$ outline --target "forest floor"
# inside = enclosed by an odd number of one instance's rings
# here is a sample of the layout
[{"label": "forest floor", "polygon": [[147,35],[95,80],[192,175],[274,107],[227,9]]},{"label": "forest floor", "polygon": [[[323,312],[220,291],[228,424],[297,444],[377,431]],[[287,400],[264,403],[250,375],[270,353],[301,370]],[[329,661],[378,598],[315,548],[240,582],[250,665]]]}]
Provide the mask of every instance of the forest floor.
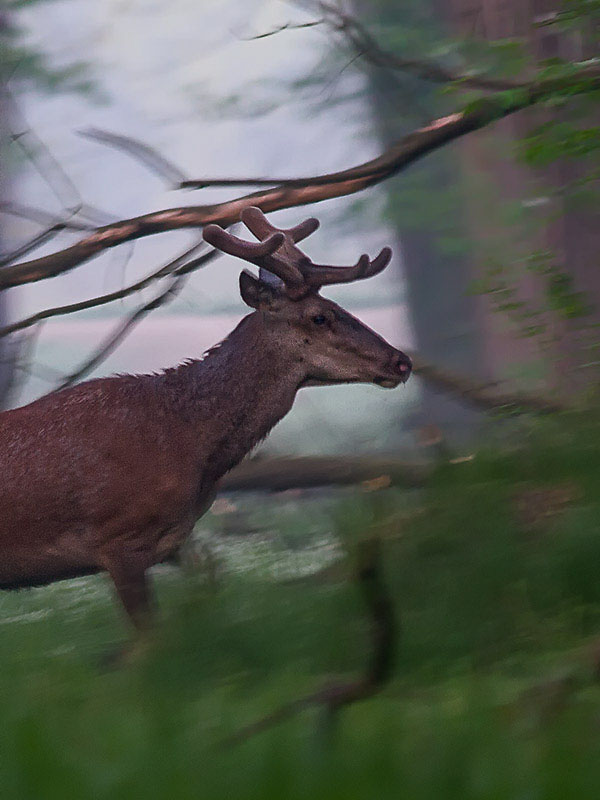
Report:
[{"label": "forest floor", "polygon": [[[102,667],[103,657],[129,636],[105,577],[98,576],[29,591],[0,594],[0,783],[2,796],[11,800],[171,798],[312,798],[555,800],[600,798],[600,686],[596,651],[600,652],[600,421],[590,415],[565,416],[540,423],[523,423],[501,443],[474,452],[474,458],[440,466],[423,490],[343,491],[220,499],[198,529],[194,568],[159,568],[155,577],[160,613],[157,628],[144,650],[120,669]],[[385,581],[399,621],[394,675],[377,695],[340,711],[334,728],[324,726],[323,712],[312,708],[234,745],[226,740],[243,726],[318,687],[330,676],[356,677],[369,659],[369,623],[352,570],[358,542],[374,535],[382,541]]]}]

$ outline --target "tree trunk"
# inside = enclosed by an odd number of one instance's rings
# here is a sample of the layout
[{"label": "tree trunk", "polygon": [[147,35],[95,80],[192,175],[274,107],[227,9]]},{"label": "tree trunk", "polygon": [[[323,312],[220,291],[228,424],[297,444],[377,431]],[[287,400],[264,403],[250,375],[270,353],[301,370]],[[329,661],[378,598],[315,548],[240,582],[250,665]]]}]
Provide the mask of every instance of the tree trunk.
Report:
[{"label": "tree trunk", "polygon": [[[460,158],[465,177],[484,176],[493,195],[490,215],[475,192],[469,213],[470,234],[474,241],[473,270],[477,272],[477,242],[483,243],[482,256],[486,251],[486,240],[496,239],[510,243],[517,230],[503,223],[496,212],[501,203],[535,204],[552,216],[542,229],[527,236],[526,246],[531,250],[553,251],[558,268],[573,279],[573,290],[585,293],[585,302],[592,306],[589,315],[580,319],[566,319],[552,311],[544,278],[522,272],[518,279],[519,298],[534,308],[542,309],[554,339],[550,348],[541,352],[537,337],[523,338],[505,315],[494,312],[487,296],[480,297],[481,339],[485,359],[494,375],[502,377],[518,369],[544,380],[544,389],[535,384],[536,377],[529,377],[524,389],[542,391],[550,384],[559,397],[566,399],[598,379],[597,326],[600,321],[600,274],[597,268],[597,255],[600,250],[600,229],[595,220],[597,210],[590,202],[575,209],[560,190],[585,174],[585,161],[563,159],[534,170],[511,157],[517,143],[537,125],[548,120],[569,121],[570,107],[565,110],[533,108],[497,123],[489,130],[475,132],[459,144]],[[437,0],[441,15],[451,32],[461,35],[473,35],[492,41],[504,38],[525,40],[536,61],[556,57],[574,61],[596,56],[592,44],[552,27],[537,27],[536,22],[547,17],[561,5],[553,0]],[[596,109],[582,125],[598,125],[598,115]]]},{"label": "tree trunk", "polygon": [[[416,349],[423,358],[449,372],[454,371],[484,381],[492,377],[485,369],[480,343],[480,321],[477,301],[468,293],[472,278],[469,257],[455,246],[465,228],[461,206],[443,199],[457,192],[459,175],[456,166],[456,144],[433,154],[390,183],[388,215],[396,228],[403,259],[403,267]],[[378,134],[385,148],[401,135],[439,115],[435,94],[437,87],[422,79],[377,69],[369,73],[369,91]],[[414,422],[418,429],[438,428],[446,440],[459,442],[472,437],[478,429],[483,416],[477,411],[427,385],[421,384],[421,408]],[[379,3],[376,10],[363,0],[355,0],[356,13],[368,24],[376,20],[381,25],[400,25],[422,14],[421,2],[410,4]],[[423,203],[424,192],[428,193],[428,201]],[[415,202],[410,197],[414,186]]]}]

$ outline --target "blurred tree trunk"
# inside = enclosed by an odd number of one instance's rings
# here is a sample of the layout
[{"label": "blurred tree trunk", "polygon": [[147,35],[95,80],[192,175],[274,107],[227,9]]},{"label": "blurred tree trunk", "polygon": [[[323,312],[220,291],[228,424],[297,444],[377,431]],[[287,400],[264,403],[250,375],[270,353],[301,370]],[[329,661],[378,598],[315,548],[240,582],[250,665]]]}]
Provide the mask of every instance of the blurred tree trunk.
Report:
[{"label": "blurred tree trunk", "polygon": [[[600,248],[600,228],[597,224],[597,208],[590,202],[576,207],[559,190],[585,175],[586,165],[581,161],[560,159],[546,167],[533,170],[511,157],[518,142],[536,126],[549,120],[569,121],[570,106],[565,110],[534,108],[496,123],[492,129],[474,133],[459,144],[464,176],[484,175],[493,188],[495,206],[502,202],[537,204],[550,219],[528,242],[531,249],[552,250],[562,271],[572,277],[574,290],[583,292],[592,310],[580,322],[588,323],[585,331],[576,320],[561,319],[554,315],[551,325],[555,340],[545,359],[545,377],[559,394],[583,388],[599,376],[596,327],[600,320],[600,272],[597,265]],[[536,61],[556,57],[574,61],[597,56],[592,31],[587,42],[580,36],[558,32],[555,28],[535,25],[557,10],[560,4],[552,0],[438,0],[438,7],[452,34],[476,36],[490,41],[517,38],[525,41]],[[535,339],[520,338],[502,315],[494,312],[486,296],[480,298],[482,345],[486,362],[495,376],[509,374],[520,363],[525,365],[541,358]],[[470,213],[470,230],[474,239],[485,239],[486,233],[509,237],[515,230],[492,219],[478,202],[476,191]],[[538,277],[530,275],[521,280],[521,295],[537,307],[548,307],[548,298]],[[596,109],[583,124],[598,125],[600,117]]]},{"label": "blurred tree trunk", "polygon": [[[450,372],[454,371],[485,380],[491,376],[483,361],[480,343],[481,320],[478,302],[468,292],[472,278],[470,261],[460,244],[465,225],[460,203],[448,201],[448,196],[458,190],[459,173],[457,169],[456,145],[450,145],[420,162],[386,186],[388,193],[388,217],[397,230],[416,349],[423,358]],[[369,72],[369,95],[378,134],[385,148],[400,136],[427,122],[439,115],[435,94],[437,87],[426,81],[412,76],[376,69]],[[417,428],[439,428],[446,439],[457,441],[470,437],[478,430],[481,413],[421,383],[421,407],[414,422]],[[428,0],[399,4],[384,1],[374,4],[365,0],[355,0],[356,13],[366,24],[377,22],[381,27],[399,26],[423,14],[423,7],[433,4]],[[430,15],[429,24],[435,24]]]},{"label": "blurred tree trunk", "polygon": [[[593,220],[598,211],[591,206],[574,208],[559,190],[586,173],[583,162],[559,160],[541,169],[532,169],[514,158],[517,143],[535,126],[548,120],[569,119],[571,104],[567,110],[529,109],[465,138],[428,157],[388,184],[389,216],[398,233],[417,350],[432,363],[486,380],[515,377],[523,389],[536,392],[557,391],[562,398],[598,379],[598,325],[600,321],[600,275],[596,258],[600,248],[600,227]],[[558,8],[555,0],[408,0],[403,5],[384,0],[353,0],[356,13],[368,24],[376,22],[382,30],[410,31],[408,52],[419,52],[414,31],[423,30],[423,53],[428,51],[427,32],[437,25],[442,36],[476,37],[485,40],[524,39],[536,61],[558,56],[573,61],[598,55],[591,41],[534,24]],[[374,68],[369,74],[369,93],[378,132],[383,144],[439,115],[439,87],[406,74]],[[491,295],[471,296],[472,281],[481,277],[489,254],[507,267],[516,267],[519,296],[534,309],[544,309],[550,344],[542,346],[539,338],[529,338],[504,314],[494,309]],[[548,294],[548,279],[526,272],[513,254],[553,250],[556,268],[573,279],[573,290],[583,292],[593,311],[583,319],[570,319],[554,310]],[[462,438],[478,431],[480,415],[424,386],[419,426],[434,424],[449,438]],[[517,250],[518,226],[504,220],[506,211],[537,205],[552,221],[528,232]],[[594,110],[590,124],[598,124],[598,112]]]}]

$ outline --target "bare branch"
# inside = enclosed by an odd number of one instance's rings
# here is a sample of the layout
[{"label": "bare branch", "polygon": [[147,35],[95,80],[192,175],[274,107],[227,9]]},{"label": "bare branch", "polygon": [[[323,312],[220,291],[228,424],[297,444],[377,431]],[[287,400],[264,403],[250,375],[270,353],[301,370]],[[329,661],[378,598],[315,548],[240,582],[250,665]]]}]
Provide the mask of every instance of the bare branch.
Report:
[{"label": "bare branch", "polygon": [[325,20],[322,19],[301,23],[285,23],[269,31],[249,37],[239,37],[244,41],[255,41],[273,36],[285,31],[298,30],[315,27],[323,24]]},{"label": "bare branch", "polygon": [[75,219],[70,215],[64,218],[56,216],[50,212],[30,206],[12,202],[4,201],[0,201],[0,213],[6,214],[29,220],[38,224],[49,227],[60,226],[65,229],[69,229],[79,231],[89,231],[94,230],[94,226]]},{"label": "bare branch", "polygon": [[28,241],[19,246],[9,253],[4,254],[0,254],[0,268],[18,259],[41,246],[56,236],[59,232],[64,231],[66,226],[62,223],[57,223],[37,234]]},{"label": "bare branch", "polygon": [[362,56],[372,65],[397,71],[408,72],[422,79],[438,83],[458,83],[465,87],[496,91],[502,91],[526,87],[526,83],[493,78],[480,75],[472,75],[455,72],[431,60],[418,59],[401,57],[382,48],[358,18],[327,2],[320,2],[316,5],[324,15],[323,22],[342,37],[357,53],[357,57]]},{"label": "bare branch", "polygon": [[246,459],[223,478],[220,487],[220,492],[232,492],[263,491],[278,492],[293,489],[307,489],[328,486],[346,486],[381,480],[387,485],[397,485],[405,487],[419,487],[424,485],[431,472],[431,467],[423,463],[403,461],[399,459],[364,456],[282,456]]},{"label": "bare branch", "polygon": [[212,222],[227,226],[237,221],[244,208],[254,205],[266,212],[313,203],[358,192],[396,174],[427,154],[450,142],[556,94],[567,96],[589,92],[600,89],[600,66],[593,61],[581,65],[579,70],[569,77],[551,78],[530,85],[508,96],[483,98],[466,110],[438,119],[400,139],[380,156],[359,166],[335,173],[295,180],[293,185],[282,184],[217,204],[166,209],[103,226],[79,242],[59,252],[27,262],[6,267],[0,271],[0,290],[56,276],[68,271],[106,249],[143,237],[170,230],[204,226]]},{"label": "bare branch", "polygon": [[[82,200],[76,187],[46,146],[27,126],[23,130],[12,134],[11,138],[20,148],[28,159],[35,167],[63,207],[71,211],[79,210]],[[12,105],[16,108],[16,104]]]},{"label": "bare branch", "polygon": [[377,537],[362,541],[359,548],[356,581],[361,591],[370,623],[370,643],[369,662],[362,676],[352,681],[329,683],[313,693],[285,705],[276,711],[237,731],[222,743],[227,746],[235,745],[284,721],[311,707],[323,708],[326,713],[329,726],[343,707],[368,698],[381,691],[391,678],[395,659],[395,650],[398,626],[392,600],[385,584],[381,562],[381,543]]},{"label": "bare branch", "polygon": [[143,318],[156,309],[170,302],[177,296],[184,286],[188,276],[193,271],[201,268],[220,255],[218,251],[213,250],[184,265],[172,273],[173,276],[167,288],[147,303],[138,308],[121,322],[113,332],[81,366],[62,381],[55,391],[69,387],[85,377],[111,354],[112,354],[129,333]]},{"label": "bare branch", "polygon": [[148,145],[130,137],[95,128],[89,128],[84,130],[78,131],[79,135],[85,138],[102,143],[124,152],[139,161],[160,177],[166,180],[171,187],[179,187],[187,180],[187,176],[175,165]]},{"label": "bare branch", "polygon": [[45,309],[19,321],[0,328],[0,338],[28,328],[52,317],[63,316],[110,303],[125,298],[146,288],[158,280],[172,274],[185,267],[187,272],[200,266],[205,262],[197,260],[187,263],[188,258],[202,246],[203,242],[199,241],[178,256],[138,281],[113,292],[75,303]]},{"label": "bare branch", "polygon": [[130,315],[120,322],[116,329],[81,366],[62,381],[55,391],[67,388],[85,377],[91,372],[115,350],[133,328],[150,312],[172,300],[183,287],[185,279],[182,275],[170,281],[168,288],[147,303],[141,306]]}]

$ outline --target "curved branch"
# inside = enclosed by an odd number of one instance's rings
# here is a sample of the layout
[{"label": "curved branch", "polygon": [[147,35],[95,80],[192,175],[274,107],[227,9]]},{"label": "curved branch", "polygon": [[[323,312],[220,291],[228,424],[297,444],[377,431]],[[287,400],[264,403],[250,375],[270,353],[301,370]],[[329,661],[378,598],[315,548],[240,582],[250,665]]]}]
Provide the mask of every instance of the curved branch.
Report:
[{"label": "curved branch", "polygon": [[517,414],[531,413],[541,415],[545,415],[564,412],[570,410],[566,405],[543,397],[529,394],[507,393],[498,390],[497,382],[483,384],[465,376],[447,372],[432,364],[422,361],[417,355],[411,354],[414,374],[419,376],[437,390],[453,395],[463,402],[483,411]]},{"label": "curved branch", "polygon": [[170,302],[177,296],[184,286],[188,276],[193,271],[203,267],[211,261],[221,255],[220,251],[210,250],[192,261],[171,272],[171,279],[166,289],[161,292],[150,301],[140,306],[118,324],[116,328],[108,337],[80,367],[65,378],[54,391],[69,387],[85,377],[115,351],[128,334],[143,318],[156,309]]},{"label": "curved branch", "polygon": [[325,1],[318,3],[318,7],[324,15],[322,22],[341,35],[356,52],[358,57],[363,57],[372,65],[402,72],[408,72],[421,79],[437,83],[456,83],[468,88],[480,89],[488,91],[503,91],[527,87],[526,83],[493,78],[482,75],[472,75],[455,72],[431,60],[401,57],[382,48],[368,30],[356,17]]},{"label": "curved branch", "polygon": [[184,266],[188,272],[204,263],[197,259],[191,262],[186,260],[204,244],[201,240],[178,256],[143,278],[116,291],[74,303],[45,309],[19,321],[10,324],[0,329],[0,338],[33,326],[45,320],[58,316],[62,316],[101,306],[127,297],[144,289],[158,280],[179,271]]},{"label": "curved branch", "polygon": [[215,222],[225,227],[237,221],[242,210],[251,205],[258,206],[265,212],[313,203],[358,192],[396,174],[427,154],[452,141],[502,118],[556,95],[570,96],[600,89],[600,66],[594,62],[582,65],[572,76],[546,79],[519,90],[484,98],[465,110],[434,121],[399,140],[380,156],[359,166],[335,173],[295,180],[293,185],[281,184],[217,204],[166,209],[103,226],[75,244],[51,255],[7,267],[0,271],[0,290],[56,276],[68,271],[88,260],[102,251],[128,241],[170,230],[199,227]]}]

